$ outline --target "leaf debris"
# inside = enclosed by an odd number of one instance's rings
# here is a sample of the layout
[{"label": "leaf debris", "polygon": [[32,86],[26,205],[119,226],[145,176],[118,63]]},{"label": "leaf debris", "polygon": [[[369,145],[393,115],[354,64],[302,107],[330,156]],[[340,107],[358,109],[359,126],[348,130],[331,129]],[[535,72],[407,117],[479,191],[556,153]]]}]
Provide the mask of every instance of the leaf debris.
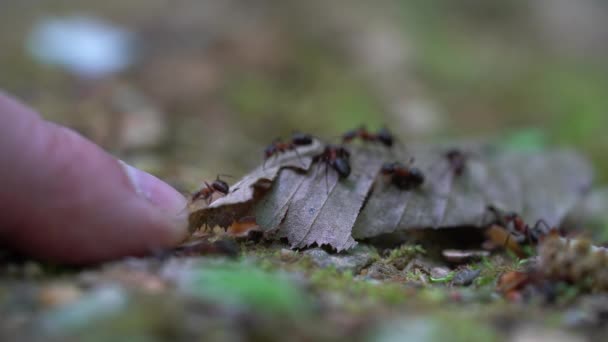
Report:
[{"label": "leaf debris", "polygon": [[[190,223],[193,230],[203,227],[227,227],[242,217],[254,216],[259,227],[267,232],[277,232],[277,236],[287,238],[292,248],[303,248],[314,245],[327,245],[339,251],[350,249],[356,245],[356,239],[373,237],[383,234],[412,229],[432,228],[436,229],[465,226],[485,227],[495,219],[486,209],[491,206],[518,213],[529,222],[542,218],[551,225],[557,226],[590,186],[592,178],[591,166],[583,158],[571,151],[548,151],[540,153],[514,153],[484,146],[467,147],[467,158],[461,172],[455,172],[445,153],[455,147],[413,145],[401,149],[369,144],[349,144],[351,174],[342,180],[335,170],[325,162],[314,159],[324,150],[324,144],[316,139],[313,144],[282,153],[272,158],[232,186],[227,196],[219,198],[207,206],[203,203],[192,203],[191,208]],[[405,161],[415,157],[415,166],[423,172],[426,180],[421,187],[409,190],[399,189],[379,173],[384,162]]]}]

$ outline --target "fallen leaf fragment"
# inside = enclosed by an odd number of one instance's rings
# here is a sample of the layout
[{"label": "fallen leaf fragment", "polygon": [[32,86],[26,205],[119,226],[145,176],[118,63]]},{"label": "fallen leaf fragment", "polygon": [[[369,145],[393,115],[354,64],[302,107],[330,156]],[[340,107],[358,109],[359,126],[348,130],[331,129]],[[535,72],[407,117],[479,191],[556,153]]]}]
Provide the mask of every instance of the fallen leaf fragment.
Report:
[{"label": "fallen leaf fragment", "polygon": [[[313,245],[328,245],[340,252],[356,246],[356,239],[369,238],[385,234],[415,229],[463,227],[484,227],[495,220],[486,208],[493,206],[502,210],[519,213],[527,223],[542,219],[552,226],[557,226],[582,196],[592,180],[591,166],[582,158],[570,151],[547,151],[527,154],[508,152],[482,147],[467,147],[470,155],[461,172],[457,173],[445,155],[446,147],[413,145],[400,149],[367,144],[349,145],[351,174],[342,180],[330,164],[314,159],[323,151],[324,145],[316,139],[312,145],[278,155],[253,171],[231,187],[229,193],[208,205],[202,201],[191,204],[190,229],[221,227],[226,228],[245,217],[251,216],[263,231],[288,240],[292,248],[303,248]],[[416,159],[413,165],[423,171],[425,182],[419,187],[407,190],[398,188],[379,173],[383,163],[398,161],[405,163],[412,158]],[[510,241],[502,234],[503,244],[520,255],[516,241]],[[501,238],[495,229],[491,238],[496,242]]]},{"label": "fallen leaf fragment", "polygon": [[361,151],[351,156],[351,166],[353,171],[347,179],[339,179],[337,173],[325,164],[319,163],[313,171],[304,180],[297,195],[293,197],[284,220],[279,228],[295,249],[305,247],[315,244],[320,245],[330,245],[339,251],[349,249],[357,245],[351,235],[351,231],[367,195],[380,169],[382,161],[369,152]]}]

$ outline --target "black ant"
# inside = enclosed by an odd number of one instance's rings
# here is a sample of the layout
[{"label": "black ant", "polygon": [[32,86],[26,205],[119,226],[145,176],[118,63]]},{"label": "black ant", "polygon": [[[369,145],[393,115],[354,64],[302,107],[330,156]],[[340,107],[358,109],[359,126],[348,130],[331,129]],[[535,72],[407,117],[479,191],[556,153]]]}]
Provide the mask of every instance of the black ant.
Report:
[{"label": "black ant", "polygon": [[544,219],[540,219],[532,226],[528,225],[519,214],[513,212],[501,214],[500,210],[492,206],[488,206],[488,210],[495,214],[497,218],[497,223],[506,229],[509,224],[512,224],[511,236],[513,232],[524,237],[527,242],[531,244],[537,244],[542,237],[557,229],[555,227],[551,227]]},{"label": "black ant", "polygon": [[358,138],[366,142],[379,142],[387,147],[391,147],[394,143],[394,139],[393,135],[389,132],[387,128],[382,128],[375,134],[368,131],[364,125],[358,128],[347,132],[342,135],[342,143],[349,143],[356,138]]},{"label": "black ant", "polygon": [[444,157],[448,160],[451,168],[456,176],[461,176],[465,170],[468,157],[465,153],[458,149],[451,149],[444,153]]},{"label": "black ant", "polygon": [[297,153],[297,147],[311,145],[313,141],[313,137],[311,135],[303,133],[293,133],[291,141],[287,142],[283,142],[279,139],[275,139],[272,143],[265,148],[264,153],[264,167],[267,160],[272,157],[284,152],[293,150],[301,161],[298,151]]},{"label": "black ant", "polygon": [[217,192],[222,194],[227,195],[229,191],[229,185],[224,181],[220,179],[218,175],[215,181],[212,182],[211,185],[205,181],[204,182],[205,186],[198,191],[193,194],[191,200],[193,202],[199,199],[203,199],[207,201],[207,204],[210,204],[213,194]]},{"label": "black ant", "polygon": [[351,169],[349,161],[350,157],[350,153],[347,149],[342,146],[331,145],[327,145],[322,153],[314,157],[314,161],[320,161],[325,163],[326,167],[326,188],[329,189],[327,178],[327,170],[330,165],[338,174],[339,178],[345,178],[349,176],[351,172]]},{"label": "black ant", "polygon": [[[425,177],[421,170],[417,168],[413,167],[406,166],[398,162],[393,162],[391,163],[386,163],[382,166],[381,171],[383,175],[391,177],[391,182],[400,189],[405,190],[409,190],[417,188],[421,186],[425,182]],[[414,160],[413,158],[409,161],[411,165]]]}]

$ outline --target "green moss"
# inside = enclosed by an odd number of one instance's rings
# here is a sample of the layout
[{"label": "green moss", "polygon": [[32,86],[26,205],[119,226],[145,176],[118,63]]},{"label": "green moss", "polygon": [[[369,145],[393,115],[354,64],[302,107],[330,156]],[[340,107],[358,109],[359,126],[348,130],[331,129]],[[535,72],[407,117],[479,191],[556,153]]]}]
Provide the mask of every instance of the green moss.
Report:
[{"label": "green moss", "polygon": [[242,262],[240,263],[223,263],[216,265],[206,265],[202,268],[195,271],[189,278],[185,286],[187,291],[206,300],[214,301],[226,305],[240,307],[244,306],[260,312],[279,314],[299,314],[307,312],[310,308],[307,296],[290,280],[282,272],[271,272],[265,271],[253,265]]},{"label": "green moss", "polygon": [[471,269],[477,269],[481,270],[480,275],[474,280],[474,284],[477,288],[486,287],[494,288],[499,276],[505,272],[510,271],[519,270],[525,267],[525,266],[529,259],[520,259],[516,258],[506,259],[502,256],[498,256],[500,257],[484,258],[478,263],[471,265]]},{"label": "green moss", "polygon": [[445,341],[482,342],[499,341],[498,336],[496,331],[488,324],[480,323],[479,317],[471,317],[461,312],[446,315],[440,315],[436,325],[438,329],[433,330],[431,341]]},{"label": "green moss", "polygon": [[370,303],[379,305],[384,304],[388,304],[392,305],[402,303],[407,300],[405,289],[400,284],[394,283],[374,283],[364,280],[355,279],[351,272],[339,272],[333,268],[315,269],[310,275],[310,281],[314,288],[321,291],[326,291],[338,293],[348,298],[348,303],[354,304],[350,309],[357,310],[357,303],[366,304]]},{"label": "green moss", "polygon": [[435,278],[431,277],[429,278],[432,283],[446,283],[451,281],[454,277],[456,273],[455,271],[451,271],[453,272],[449,272],[445,277]]},{"label": "green moss", "polygon": [[425,249],[420,245],[413,245],[405,244],[397,248],[392,250],[386,260],[389,263],[401,258],[412,258],[417,255],[421,255],[426,254]]}]

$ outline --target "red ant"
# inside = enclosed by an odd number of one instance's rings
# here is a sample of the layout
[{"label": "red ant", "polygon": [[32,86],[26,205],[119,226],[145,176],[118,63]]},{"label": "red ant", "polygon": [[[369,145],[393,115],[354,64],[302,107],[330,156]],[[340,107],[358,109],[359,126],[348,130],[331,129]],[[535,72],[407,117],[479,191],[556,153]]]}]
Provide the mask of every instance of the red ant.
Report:
[{"label": "red ant", "polygon": [[283,142],[279,139],[275,139],[275,141],[266,147],[264,151],[264,167],[267,160],[272,157],[284,152],[293,150],[301,161],[300,156],[297,150],[297,147],[310,145],[313,141],[313,137],[311,135],[302,133],[294,133],[290,142]]},{"label": "red ant", "polygon": [[210,204],[213,194],[217,192],[222,194],[227,195],[229,191],[229,185],[224,181],[219,178],[220,175],[218,175],[215,181],[212,182],[211,185],[205,181],[205,186],[198,191],[193,194],[191,200],[193,202],[199,199],[203,199],[207,201],[207,204]]},{"label": "red ant", "polygon": [[352,141],[356,138],[360,138],[362,140],[366,142],[379,142],[387,147],[391,147],[394,143],[394,139],[393,135],[389,132],[387,128],[382,128],[375,134],[368,131],[365,127],[366,126],[362,126],[357,129],[352,130],[347,132],[342,135],[342,143],[348,143]]},{"label": "red ant", "polygon": [[512,228],[511,233],[515,232],[517,234],[524,237],[525,241],[531,244],[536,244],[540,239],[548,234],[552,231],[556,231],[556,227],[551,227],[544,219],[540,219],[532,226],[528,225],[519,214],[513,212],[502,215],[500,211],[493,206],[488,206],[488,210],[495,214],[497,218],[497,223],[506,229],[509,224],[512,224]]},{"label": "red ant", "polygon": [[349,161],[350,157],[350,152],[345,148],[343,146],[327,145],[322,153],[314,157],[313,161],[321,161],[325,163],[326,167],[326,188],[329,189],[327,178],[327,170],[330,165],[338,174],[339,178],[345,178],[349,176],[351,172],[351,169]]},{"label": "red ant", "polygon": [[[394,185],[403,190],[409,190],[420,187],[424,183],[425,179],[424,175],[420,169],[413,167],[406,166],[398,162],[394,162],[390,163],[386,163],[382,166],[381,171],[383,175],[391,177],[391,181]],[[414,158],[410,159],[410,164],[413,164]]]}]

